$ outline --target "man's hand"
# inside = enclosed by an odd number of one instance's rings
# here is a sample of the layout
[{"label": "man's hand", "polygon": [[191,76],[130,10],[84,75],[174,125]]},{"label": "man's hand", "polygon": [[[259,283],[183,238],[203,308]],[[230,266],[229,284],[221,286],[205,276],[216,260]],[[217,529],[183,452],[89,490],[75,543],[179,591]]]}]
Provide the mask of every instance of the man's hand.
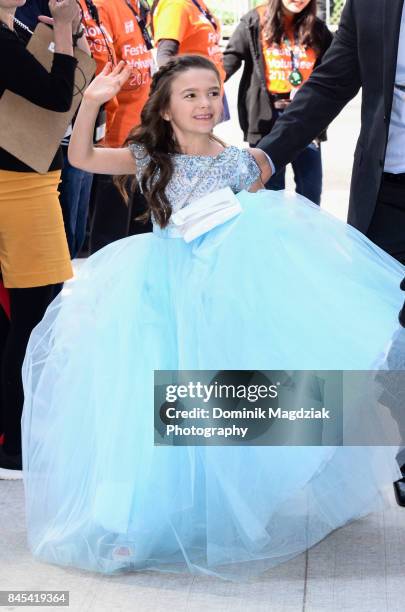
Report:
[{"label": "man's hand", "polygon": [[248,150],[255,160],[258,165],[261,172],[260,181],[265,185],[272,175],[273,171],[268,157],[263,150],[256,148],[248,148]]}]

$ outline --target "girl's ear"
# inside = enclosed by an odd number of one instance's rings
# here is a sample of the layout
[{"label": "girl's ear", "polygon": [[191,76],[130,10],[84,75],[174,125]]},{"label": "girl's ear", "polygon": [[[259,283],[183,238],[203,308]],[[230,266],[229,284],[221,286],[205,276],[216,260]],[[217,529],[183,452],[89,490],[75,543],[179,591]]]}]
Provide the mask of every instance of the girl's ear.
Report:
[{"label": "girl's ear", "polygon": [[170,121],[171,119],[170,109],[166,106],[166,109],[164,106],[160,111],[160,115],[164,121]]}]

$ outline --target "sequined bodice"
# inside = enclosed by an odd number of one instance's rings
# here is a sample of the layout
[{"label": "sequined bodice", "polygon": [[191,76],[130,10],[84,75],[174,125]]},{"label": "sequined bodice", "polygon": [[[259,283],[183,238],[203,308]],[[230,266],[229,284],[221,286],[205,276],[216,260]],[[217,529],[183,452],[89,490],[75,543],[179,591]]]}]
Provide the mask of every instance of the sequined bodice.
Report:
[{"label": "sequined bodice", "polygon": [[[174,171],[173,176],[166,189],[166,194],[174,212],[199,198],[224,187],[229,186],[234,193],[247,189],[260,177],[260,170],[255,160],[248,151],[230,145],[215,157],[179,154],[173,155],[174,161]],[[130,148],[136,160],[137,166],[136,175],[139,183],[149,160],[142,145],[132,144]]]}]

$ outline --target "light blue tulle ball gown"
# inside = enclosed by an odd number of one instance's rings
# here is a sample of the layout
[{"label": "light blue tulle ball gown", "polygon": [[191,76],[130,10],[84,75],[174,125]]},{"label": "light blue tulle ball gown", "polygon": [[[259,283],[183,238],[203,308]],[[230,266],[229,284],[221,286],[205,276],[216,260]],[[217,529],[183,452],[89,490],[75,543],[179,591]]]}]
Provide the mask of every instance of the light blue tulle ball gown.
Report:
[{"label": "light blue tulle ball gown", "polygon": [[[405,269],[355,230],[298,196],[264,190],[254,194],[245,191],[259,176],[258,167],[249,153],[230,146],[215,158],[179,155],[174,157],[175,173],[166,193],[175,209],[194,199],[228,185],[237,194],[243,213],[186,244],[173,227],[118,241],[95,254],[83,266],[68,295],[55,299],[30,339],[23,370],[26,399],[23,420],[23,440],[28,538],[34,555],[49,562],[108,573],[130,570],[190,571],[233,578],[263,571],[304,551],[340,525],[383,507],[385,490],[400,476],[393,447],[155,447],[153,441],[153,372],[160,369],[217,370],[369,369],[383,351],[396,329],[402,295],[399,286]],[[133,146],[140,176],[147,161],[139,146]]]}]

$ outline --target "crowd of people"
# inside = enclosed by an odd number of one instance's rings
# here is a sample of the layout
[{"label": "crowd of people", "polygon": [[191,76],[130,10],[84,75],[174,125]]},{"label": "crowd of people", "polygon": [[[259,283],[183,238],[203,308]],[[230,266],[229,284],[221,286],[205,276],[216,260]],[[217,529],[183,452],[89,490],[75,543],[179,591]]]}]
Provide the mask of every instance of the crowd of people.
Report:
[{"label": "crowd of people", "polygon": [[[372,19],[372,32],[360,37],[359,32],[370,24],[356,21],[366,0],[348,0],[336,39],[317,15],[317,0],[270,0],[245,14],[222,51],[220,22],[203,0],[156,0],[150,7],[142,0],[0,0],[0,51],[11,60],[0,68],[0,93],[11,92],[51,113],[68,112],[78,92],[83,98],[46,174],[40,174],[0,145],[0,339],[1,343],[0,478],[19,479],[24,465],[29,543],[34,553],[47,561],[107,572],[146,567],[175,570],[179,568],[224,575],[254,566],[260,571],[298,554],[340,525],[380,507],[383,489],[394,480],[398,503],[405,505],[405,482],[397,465],[395,447],[199,448],[154,449],[152,441],[153,370],[370,369],[381,354],[380,368],[388,368],[392,346],[405,367],[405,344],[398,325],[405,257],[405,113],[402,94],[405,72],[405,8],[396,0],[392,65],[380,76],[381,96],[368,81],[367,52],[356,44],[381,35]],[[322,188],[321,146],[328,125],[362,85],[366,101],[353,181],[348,225],[329,218],[320,208]],[[239,122],[249,149],[226,146],[214,134],[214,126],[230,117],[223,84],[243,66],[237,102]],[[198,233],[198,200],[210,193],[214,212],[216,191],[227,188],[228,218]],[[49,72],[26,47],[39,20],[54,30],[53,62]],[[70,295],[61,297],[62,284],[72,276],[71,260],[83,251],[87,231],[90,256]],[[95,58],[96,76],[83,92],[76,83],[78,52]],[[291,162],[298,196],[285,199],[285,166]],[[185,233],[194,222],[194,240],[189,242]],[[285,303],[292,290],[300,302]],[[370,120],[379,122],[371,134]]]}]

